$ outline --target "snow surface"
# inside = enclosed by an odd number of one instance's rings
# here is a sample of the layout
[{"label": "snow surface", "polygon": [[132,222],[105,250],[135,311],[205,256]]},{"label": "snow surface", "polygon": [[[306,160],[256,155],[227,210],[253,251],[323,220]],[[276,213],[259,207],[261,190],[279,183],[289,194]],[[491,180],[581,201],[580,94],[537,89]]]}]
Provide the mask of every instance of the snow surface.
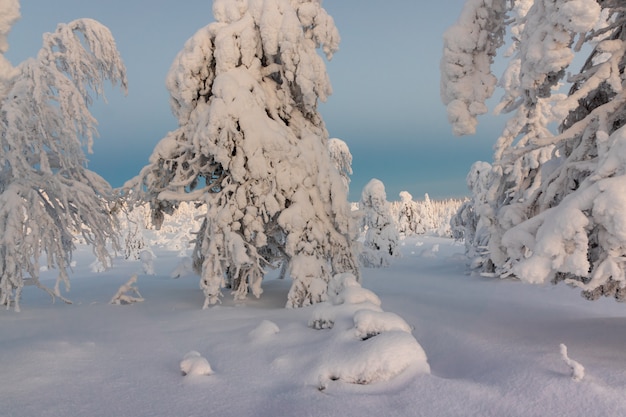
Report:
[{"label": "snow surface", "polygon": [[[626,306],[604,299],[590,303],[568,286],[535,285],[465,275],[464,245],[445,238],[419,237],[401,241],[403,256],[386,269],[363,269],[362,286],[376,294],[385,313],[398,315],[381,325],[376,307],[365,313],[352,314],[353,322],[341,321],[343,328],[317,330],[307,325],[316,306],[294,309],[284,309],[290,280],[268,279],[261,298],[237,302],[226,296],[222,304],[201,311],[203,295],[196,276],[169,277],[181,261],[178,250],[153,247],[155,276],[142,274],[141,260],[116,259],[113,269],[95,274],[90,267],[94,256],[83,245],[76,251],[71,293],[67,295],[75,304],[52,303],[46,293],[34,287],[24,288],[21,313],[0,311],[0,362],[4,378],[0,386],[0,415],[25,417],[122,416],[348,416],[555,416],[626,415],[626,331]],[[321,371],[347,372],[362,365],[359,348],[370,342],[383,351],[387,343],[405,343],[404,360],[418,353],[410,340],[417,340],[428,357],[430,375],[411,368],[391,380],[367,385],[354,384],[341,379],[320,381]],[[111,295],[135,273],[145,302],[128,305],[109,305]],[[213,375],[190,377],[181,376],[180,361],[191,351],[210,362]],[[567,346],[569,356],[584,365],[584,379],[574,382],[571,368],[563,361],[561,344]],[[354,340],[354,324],[386,332],[363,341]],[[41,282],[54,282],[55,271],[42,271]],[[422,257],[415,248],[431,249],[432,257]]]}]

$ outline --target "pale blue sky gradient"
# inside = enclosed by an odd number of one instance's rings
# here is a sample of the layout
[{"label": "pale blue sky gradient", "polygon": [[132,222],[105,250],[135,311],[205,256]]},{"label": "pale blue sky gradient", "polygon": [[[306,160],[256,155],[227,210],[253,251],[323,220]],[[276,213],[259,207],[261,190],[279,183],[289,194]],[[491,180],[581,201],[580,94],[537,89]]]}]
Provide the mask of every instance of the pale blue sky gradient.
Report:
[{"label": "pale blue sky gradient", "polygon": [[[443,31],[457,20],[464,0],[425,3],[413,0],[325,0],[324,6],[334,19],[342,37],[340,50],[327,67],[335,93],[320,107],[331,137],[339,137],[348,143],[354,158],[350,198],[358,201],[362,187],[373,177],[385,182],[388,200],[397,200],[399,192],[405,190],[421,199],[426,192],[433,198],[466,196],[465,175],[475,160],[491,161],[492,147],[500,131],[501,122],[486,116],[476,136],[460,138],[452,136],[439,95],[439,61],[441,56]],[[211,0],[164,1],[126,0],[89,1],[83,0],[23,1],[21,6],[22,18],[14,27],[9,37],[10,48],[7,56],[14,65],[26,58],[35,56],[41,45],[41,34],[55,30],[56,24],[82,17],[93,18],[110,27],[128,70],[129,92],[125,98],[117,89],[107,92],[108,104],[98,103],[91,109],[99,123],[100,138],[96,140],[89,168],[104,176],[115,188],[136,174],[146,163],[154,146],[167,132],[176,128],[176,120],[171,114],[164,80],[173,59],[184,43],[196,30],[212,21]]]}]

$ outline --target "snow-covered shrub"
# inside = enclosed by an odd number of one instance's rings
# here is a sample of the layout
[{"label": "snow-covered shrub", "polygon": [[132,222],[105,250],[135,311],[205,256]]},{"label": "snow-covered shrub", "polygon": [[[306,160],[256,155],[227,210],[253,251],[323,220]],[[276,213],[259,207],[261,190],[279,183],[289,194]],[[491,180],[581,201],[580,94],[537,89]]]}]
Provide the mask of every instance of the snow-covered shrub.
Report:
[{"label": "snow-covered shrub", "polygon": [[363,188],[361,200],[359,204],[362,215],[363,224],[366,231],[363,247],[360,257],[361,264],[366,267],[384,267],[389,266],[391,259],[400,255],[399,246],[399,236],[396,224],[392,217],[389,204],[386,199],[386,195],[384,185],[380,180],[373,179]]},{"label": "snow-covered shrub", "polygon": [[125,247],[124,251],[125,259],[129,260],[138,260],[141,252],[146,247],[146,243],[141,229],[139,225],[135,224],[127,230],[125,241]]},{"label": "snow-covered shrub", "polygon": [[[36,57],[13,67],[4,56],[8,48],[6,37],[11,27],[20,16],[18,0],[0,2],[0,151],[0,305],[9,307],[13,302],[15,310],[19,310],[19,301],[25,278],[53,296],[68,301],[61,296],[60,283],[69,288],[68,269],[74,249],[74,234],[81,235],[83,240],[92,247],[97,258],[105,265],[111,264],[107,243],[113,241],[114,249],[118,247],[115,235],[115,218],[110,215],[107,199],[112,193],[109,184],[101,177],[87,169],[83,145],[91,152],[97,122],[87,109],[94,95],[102,94],[104,79],[126,88],[125,69],[109,30],[95,20],[83,19],[58,25],[56,32],[43,34],[43,46]],[[56,268],[60,274],[53,289],[45,288],[39,281],[39,263],[42,257],[48,269]]]},{"label": "snow-covered shrub", "polygon": [[358,310],[354,315],[354,327],[356,336],[364,340],[375,336],[381,333],[391,331],[402,331],[410,334],[412,330],[410,326],[401,317],[394,313],[369,310]]},{"label": "snow-covered shrub", "polygon": [[194,351],[189,351],[183,358],[180,363],[180,369],[183,376],[205,376],[212,375],[213,371],[207,359],[201,356],[200,352]]},{"label": "snow-covered shrub", "polygon": [[353,323],[353,317],[356,312],[360,310],[368,310],[376,312],[381,312],[381,301],[377,295],[371,291],[362,287],[353,274],[345,273],[334,276],[329,287],[329,300],[318,304],[314,308],[308,323],[309,327],[317,329],[329,329],[334,327],[335,323],[338,319],[347,319],[349,324]]},{"label": "snow-covered shrub", "polygon": [[110,301],[110,304],[115,304],[119,305],[124,304],[130,304],[144,301],[144,299],[140,293],[137,286],[135,285],[137,281],[137,275],[133,275],[125,284],[121,285],[116,293]]},{"label": "snow-covered shrub", "polygon": [[380,299],[372,292],[361,287],[355,278],[345,274],[335,277],[335,287],[339,292],[327,301],[316,305],[309,320],[309,327],[330,332],[330,339],[329,347],[320,364],[313,370],[321,391],[326,389],[332,380],[355,384],[371,384],[391,380],[407,370],[421,375],[431,373],[425,352],[412,335],[410,326],[401,318],[395,314],[382,311]]},{"label": "snow-covered shrub", "polygon": [[328,359],[317,370],[320,390],[326,389],[331,381],[338,381],[346,383],[366,385],[389,381],[406,371],[412,372],[416,374],[430,374],[430,368],[426,355],[422,347],[411,334],[400,331],[389,331],[365,340],[351,340],[345,343],[340,352]]},{"label": "snow-covered shrub", "polygon": [[149,275],[155,275],[154,266],[154,260],[156,256],[153,251],[148,249],[143,249],[139,254],[139,260],[141,261],[143,273]]},{"label": "snow-covered shrub", "polygon": [[567,346],[564,344],[560,344],[560,354],[562,359],[565,363],[571,370],[571,376],[574,381],[580,381],[584,378],[585,372],[584,367],[578,362],[570,358],[569,359]]},{"label": "snow-covered shrub", "polygon": [[[558,282],[563,281],[581,288],[586,299],[596,299],[603,295],[626,300],[626,228],[624,218],[626,201],[623,197],[626,183],[626,104],[624,88],[626,59],[626,16],[621,2],[599,2],[592,0],[560,1],[536,0],[525,3],[527,7],[514,7],[514,3],[498,2],[498,9],[507,4],[511,7],[488,29],[482,19],[490,14],[483,2],[467,2],[463,22],[459,22],[446,37],[442,79],[455,78],[456,87],[441,92],[449,111],[462,119],[463,106],[456,107],[454,98],[464,100],[461,96],[476,85],[476,79],[470,74],[490,72],[488,60],[479,60],[487,48],[493,57],[493,40],[501,38],[502,28],[507,26],[515,36],[510,52],[509,66],[502,79],[505,92],[497,111],[513,113],[496,145],[492,168],[488,175],[485,205],[475,211],[485,226],[486,234],[475,237],[474,246],[483,246],[486,240],[488,260],[480,263],[482,271],[503,277],[514,276],[531,283]],[[463,52],[462,61],[468,64],[468,69],[458,72],[448,51],[453,46],[468,45],[467,38],[475,35],[476,26],[487,31],[477,44]],[[566,72],[580,51],[590,52],[579,74],[565,78]],[[570,88],[567,94],[561,94],[564,83]]]},{"label": "snow-covered shrub", "polygon": [[258,297],[262,294],[261,282],[266,270],[288,263],[286,271],[294,280],[286,302],[289,307],[305,306],[325,299],[328,282],[332,275],[346,271],[358,273],[352,246],[354,228],[342,177],[330,156],[327,132],[317,108],[318,100],[326,100],[331,90],[323,58],[316,52],[320,48],[329,60],[338,47],[339,37],[333,21],[318,0],[286,1],[214,0],[213,11],[216,21],[201,29],[188,41],[173,63],[167,79],[173,111],[180,125],[156,146],[148,165],[126,188],[146,190],[157,225],[184,200],[205,204],[206,212],[195,239],[194,264],[201,275],[201,284],[205,297],[204,308],[219,301],[224,287],[232,288],[235,299],[245,298],[249,292]]}]

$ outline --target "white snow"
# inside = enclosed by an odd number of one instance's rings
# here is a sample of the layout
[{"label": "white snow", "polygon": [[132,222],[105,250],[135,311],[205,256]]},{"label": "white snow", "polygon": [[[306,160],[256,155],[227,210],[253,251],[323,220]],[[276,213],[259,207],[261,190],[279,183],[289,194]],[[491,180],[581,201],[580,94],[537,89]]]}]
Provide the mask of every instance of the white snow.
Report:
[{"label": "white snow", "polygon": [[[108,304],[111,295],[135,273],[141,261],[116,258],[112,269],[94,275],[89,266],[94,254],[82,244],[76,251],[70,296],[74,304],[53,303],[47,294],[33,286],[24,287],[21,312],[0,311],[0,361],[4,378],[0,386],[1,415],[25,417],[56,416],[72,417],[149,416],[346,416],[555,416],[626,415],[626,362],[626,307],[605,298],[591,303],[566,285],[531,285],[509,280],[495,280],[466,275],[463,245],[448,239],[422,236],[405,240],[402,256],[385,269],[364,269],[361,286],[377,295],[385,312],[381,333],[364,341],[355,336],[356,326],[374,326],[376,306],[370,303],[367,311],[336,312],[340,318],[332,329],[313,329],[307,324],[317,306],[294,309],[284,309],[290,280],[266,279],[262,297],[238,302],[226,296],[222,304],[202,311],[203,294],[194,275],[172,280],[170,273],[180,261],[177,250],[155,246],[154,276],[139,275],[144,302],[121,307]],[[213,374],[208,377],[181,377],[180,362],[190,350],[209,360]],[[585,377],[574,384],[570,367],[565,364],[559,350],[560,343],[568,346],[576,361],[585,365]],[[421,243],[423,247],[440,246],[437,258],[424,258],[409,252]],[[399,316],[411,329],[389,328],[392,314]],[[54,283],[56,271],[41,271],[42,284]],[[336,291],[354,287],[355,281],[345,280]],[[368,385],[354,384],[362,378],[380,380]],[[388,371],[404,370],[386,381]],[[424,372],[423,364],[429,365],[430,374]]]}]

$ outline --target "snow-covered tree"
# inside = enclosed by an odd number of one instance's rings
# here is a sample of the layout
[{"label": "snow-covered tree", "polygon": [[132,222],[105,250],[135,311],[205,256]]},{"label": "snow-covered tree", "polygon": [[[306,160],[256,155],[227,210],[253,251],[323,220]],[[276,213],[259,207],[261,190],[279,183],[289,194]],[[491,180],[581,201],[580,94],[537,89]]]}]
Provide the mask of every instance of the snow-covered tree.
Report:
[{"label": "snow-covered tree", "polygon": [[488,163],[479,161],[473,164],[466,178],[466,182],[472,198],[462,204],[450,221],[453,238],[464,241],[467,255],[471,262],[471,268],[486,271],[492,269],[492,265],[486,265],[490,262],[488,249],[489,233],[491,222],[489,199],[487,193],[489,189],[488,182],[492,167]]},{"label": "snow-covered tree", "polygon": [[352,168],[352,155],[347,145],[343,140],[336,138],[331,138],[328,142],[328,146],[331,158],[342,177],[343,182],[346,188],[349,189],[350,177],[353,173]]},{"label": "snow-covered tree", "polygon": [[288,272],[294,280],[286,302],[289,307],[303,306],[325,300],[329,279],[337,273],[358,271],[352,249],[353,228],[346,190],[328,150],[328,134],[317,108],[319,100],[326,100],[331,90],[323,58],[316,52],[320,47],[329,60],[338,47],[339,36],[333,20],[322,7],[320,0],[214,0],[213,11],[216,21],[201,29],[188,41],[173,63],[167,79],[173,111],[179,121],[179,128],[165,137],[155,148],[149,164],[129,187],[146,188],[156,222],[183,201],[205,202],[207,211],[197,237],[194,255],[195,266],[201,274],[201,286],[205,295],[204,307],[218,302],[224,287],[231,287],[237,300],[251,292],[259,297],[265,268],[288,262]]},{"label": "snow-covered tree", "polygon": [[[481,215],[488,230],[488,262],[481,263],[485,271],[500,276],[516,276],[524,281],[536,283],[564,281],[581,288],[585,297],[596,300],[601,294],[626,300],[626,201],[624,197],[626,189],[626,98],[624,90],[626,55],[626,11],[622,1],[568,0],[542,0],[510,2],[467,1],[462,20],[447,34],[442,68],[442,95],[453,123],[471,119],[471,106],[480,107],[489,94],[467,94],[476,85],[472,73],[489,71],[489,65],[476,66],[477,58],[486,54],[491,60],[502,41],[503,28],[508,27],[513,36],[509,65],[501,80],[505,93],[496,111],[513,113],[497,143]],[[584,51],[589,56],[577,75],[565,75],[575,57]],[[489,15],[489,8],[505,11],[495,16]],[[493,22],[485,25],[480,16],[489,16]],[[455,84],[454,88],[443,87],[448,82]],[[563,95],[564,84],[571,88]]]},{"label": "snow-covered tree", "polygon": [[399,195],[401,199],[397,211],[397,224],[398,232],[405,236],[416,235],[425,233],[425,230],[420,221],[421,217],[420,208],[417,202],[413,200],[412,195],[406,191],[402,191]]},{"label": "snow-covered tree", "polygon": [[396,224],[391,214],[390,206],[386,199],[386,194],[384,184],[379,179],[371,179],[363,189],[360,203],[360,207],[363,217],[363,224],[366,231],[363,247],[360,257],[362,265],[366,267],[384,267],[389,266],[391,259],[400,255],[399,248],[399,235]]},{"label": "snow-covered tree", "polygon": [[[53,296],[62,298],[59,285],[69,286],[68,269],[74,247],[73,239],[76,234],[93,246],[95,256],[106,265],[111,261],[105,244],[114,236],[115,219],[110,214],[105,197],[110,196],[110,187],[106,181],[86,168],[86,160],[82,146],[91,151],[97,122],[88,110],[94,95],[102,95],[105,78],[126,88],[125,69],[109,30],[94,20],[82,19],[58,26],[55,32],[44,34],[42,48],[35,59],[28,59],[14,68],[3,55],[8,47],[6,36],[11,26],[19,17],[19,1],[0,1],[0,195],[0,305],[9,306],[12,302],[18,311],[20,295],[26,280],[46,290]],[[54,289],[44,288],[39,281],[39,263],[43,254],[48,268],[58,268],[59,275]]]}]

